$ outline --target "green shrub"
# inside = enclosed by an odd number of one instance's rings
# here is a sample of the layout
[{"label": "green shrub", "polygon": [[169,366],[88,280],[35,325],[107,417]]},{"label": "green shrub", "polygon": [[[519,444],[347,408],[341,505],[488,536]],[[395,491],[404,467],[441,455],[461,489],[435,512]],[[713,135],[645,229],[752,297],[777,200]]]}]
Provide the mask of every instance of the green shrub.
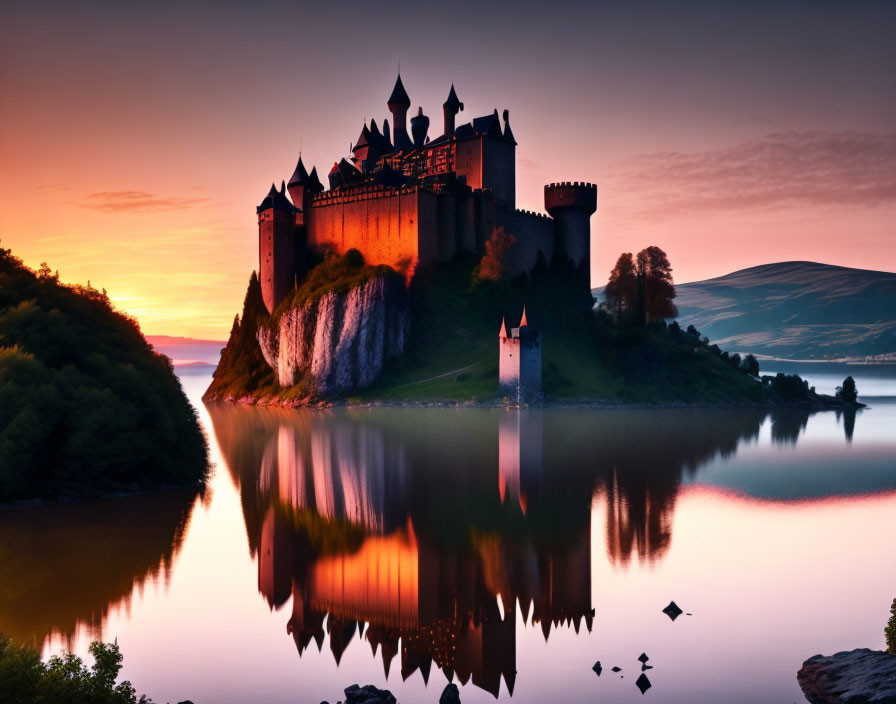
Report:
[{"label": "green shrub", "polygon": [[138,698],[130,682],[124,681],[116,685],[116,680],[121,670],[123,658],[116,643],[93,642],[88,649],[95,663],[88,669],[81,659],[70,653],[50,658],[46,663],[41,661],[39,652],[35,649],[24,645],[17,645],[0,634],[0,701],[21,704],[40,704],[52,702],[57,704],[151,704],[145,695]]}]

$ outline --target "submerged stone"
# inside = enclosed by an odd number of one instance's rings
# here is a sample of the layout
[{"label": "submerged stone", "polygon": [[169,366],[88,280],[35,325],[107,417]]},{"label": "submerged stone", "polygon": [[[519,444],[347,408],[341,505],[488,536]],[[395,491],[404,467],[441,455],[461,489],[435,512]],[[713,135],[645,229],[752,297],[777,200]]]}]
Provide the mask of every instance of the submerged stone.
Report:
[{"label": "submerged stone", "polygon": [[683,612],[681,608],[672,600],[669,605],[663,609],[663,613],[664,613],[674,622]]},{"label": "submerged stone", "polygon": [[593,671],[599,676],[601,675],[602,671],[602,666],[600,662],[601,661],[597,661],[592,668]]},{"label": "submerged stone", "polygon": [[613,672],[617,672],[617,673],[621,671],[621,668],[617,666],[615,666],[611,668]]},{"label": "submerged stone", "polygon": [[642,695],[652,686],[648,678],[642,673],[636,681],[636,685],[642,694]]},{"label": "submerged stone", "polygon": [[647,653],[642,653],[637,659],[643,664],[647,662],[650,658],[645,654]]},{"label": "submerged stone", "polygon": [[807,700],[812,704],[896,704],[896,655],[868,649],[839,652],[831,656],[817,655],[805,661],[797,674],[797,680]]}]

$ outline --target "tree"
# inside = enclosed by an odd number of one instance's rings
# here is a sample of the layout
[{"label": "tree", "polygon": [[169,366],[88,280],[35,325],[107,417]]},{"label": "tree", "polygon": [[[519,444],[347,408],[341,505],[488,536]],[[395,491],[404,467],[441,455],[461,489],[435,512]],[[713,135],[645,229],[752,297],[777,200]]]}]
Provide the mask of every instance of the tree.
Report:
[{"label": "tree", "polygon": [[493,232],[490,239],[485,244],[486,254],[482,257],[479,267],[479,279],[497,281],[509,277],[509,253],[515,242],[515,238],[505,231],[503,227],[498,227]]},{"label": "tree", "polygon": [[605,290],[605,295],[609,312],[619,321],[635,315],[638,305],[638,280],[633,255],[629,253],[623,253],[619,257],[614,268],[611,272],[609,280]]},{"label": "tree", "polygon": [[638,253],[637,258],[637,272],[639,304],[638,308],[640,323],[644,324],[662,321],[667,318],[674,318],[679,314],[673,300],[676,295],[673,282],[671,265],[665,252],[657,246],[650,246]]},{"label": "tree", "polygon": [[894,599],[891,609],[891,615],[888,623],[885,629],[885,635],[888,652],[893,655],[896,655],[896,599]]},{"label": "tree", "polygon": [[755,377],[759,375],[760,369],[758,361],[753,354],[747,354],[744,358],[741,364],[743,371]]},{"label": "tree", "polygon": [[836,397],[849,403],[855,403],[858,395],[855,382],[852,376],[847,376],[842,385],[837,387],[836,392]]}]

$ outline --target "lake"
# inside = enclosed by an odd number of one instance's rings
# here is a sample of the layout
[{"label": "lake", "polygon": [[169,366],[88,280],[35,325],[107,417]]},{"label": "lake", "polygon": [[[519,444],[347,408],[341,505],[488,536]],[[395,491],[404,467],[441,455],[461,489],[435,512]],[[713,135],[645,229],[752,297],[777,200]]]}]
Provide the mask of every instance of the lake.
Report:
[{"label": "lake", "polygon": [[[851,372],[868,407],[857,413],[743,410],[599,410],[387,409],[292,411],[202,405],[199,399],[209,382],[208,369],[184,370],[181,379],[207,430],[216,470],[206,491],[186,490],[0,512],[0,631],[42,646],[46,655],[70,647],[83,656],[91,639],[118,640],[125,657],[124,676],[157,702],[191,700],[198,704],[336,702],[350,683],[389,688],[402,703],[436,702],[449,678],[460,684],[463,703],[501,701],[533,703],[555,698],[612,702],[802,702],[795,674],[806,657],[860,647],[884,648],[883,631],[896,590],[896,548],[892,539],[896,499],[896,369],[799,368],[822,391]],[[637,687],[642,652],[649,656],[645,694]],[[662,611],[673,600],[684,610],[674,621]]]}]

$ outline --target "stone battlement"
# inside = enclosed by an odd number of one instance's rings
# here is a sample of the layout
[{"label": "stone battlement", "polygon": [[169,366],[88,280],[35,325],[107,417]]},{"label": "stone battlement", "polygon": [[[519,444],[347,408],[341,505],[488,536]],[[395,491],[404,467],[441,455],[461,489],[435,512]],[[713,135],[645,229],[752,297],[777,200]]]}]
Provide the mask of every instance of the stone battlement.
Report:
[{"label": "stone battlement", "polygon": [[544,189],[546,210],[553,215],[553,209],[570,208],[582,210],[590,214],[597,210],[597,186],[591,183],[581,182],[562,182],[546,185]]}]

